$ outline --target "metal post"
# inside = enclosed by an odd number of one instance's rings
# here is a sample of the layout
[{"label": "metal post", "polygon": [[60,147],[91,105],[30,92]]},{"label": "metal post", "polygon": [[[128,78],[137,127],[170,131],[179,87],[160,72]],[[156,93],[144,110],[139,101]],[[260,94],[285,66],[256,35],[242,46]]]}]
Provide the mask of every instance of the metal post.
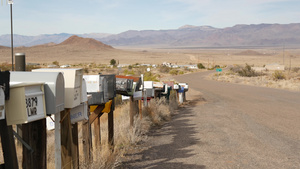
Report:
[{"label": "metal post", "polygon": [[11,0],[10,4],[10,8],[11,22],[11,50],[12,54],[11,52],[12,60],[12,71],[14,71],[14,63],[13,56],[14,58],[13,53],[13,27],[12,12],[12,4],[13,4],[12,0]]}]

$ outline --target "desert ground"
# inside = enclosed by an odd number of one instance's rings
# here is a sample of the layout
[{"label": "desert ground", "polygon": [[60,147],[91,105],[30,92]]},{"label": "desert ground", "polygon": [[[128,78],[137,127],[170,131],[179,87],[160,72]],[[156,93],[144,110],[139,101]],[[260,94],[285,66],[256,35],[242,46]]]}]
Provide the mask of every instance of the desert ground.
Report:
[{"label": "desert ground", "polygon": [[[181,64],[193,64],[202,63],[206,66],[244,64],[246,63],[257,66],[261,66],[274,63],[285,64],[286,66],[299,67],[300,65],[300,48],[265,47],[255,47],[217,48],[178,47],[162,47],[158,46],[144,47],[126,47],[118,46],[112,48],[94,43],[96,42],[84,41],[81,39],[74,39],[71,42],[58,44],[48,44],[30,47],[18,47],[14,48],[14,53],[26,53],[26,63],[31,63],[50,64],[55,61],[58,61],[60,65],[65,64],[88,64],[92,63],[101,64],[109,64],[111,59],[115,59],[121,64],[133,64],[137,63],[154,64],[162,64],[163,62],[167,62]],[[11,48],[0,48],[0,63],[6,62],[11,63]]]}]

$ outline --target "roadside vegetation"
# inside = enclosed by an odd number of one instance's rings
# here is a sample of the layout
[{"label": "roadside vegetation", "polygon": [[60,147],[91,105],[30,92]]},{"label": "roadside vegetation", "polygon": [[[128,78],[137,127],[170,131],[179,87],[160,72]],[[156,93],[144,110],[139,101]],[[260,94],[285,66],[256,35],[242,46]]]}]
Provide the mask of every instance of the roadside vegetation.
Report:
[{"label": "roadside vegetation", "polygon": [[227,71],[220,73],[215,73],[209,78],[216,80],[226,82],[236,83],[243,84],[259,86],[284,89],[296,91],[300,91],[300,68],[296,67],[290,68],[283,70],[273,70],[275,71],[265,69],[257,70],[254,69],[254,65],[252,65],[246,64],[245,66],[239,65],[235,65]]}]

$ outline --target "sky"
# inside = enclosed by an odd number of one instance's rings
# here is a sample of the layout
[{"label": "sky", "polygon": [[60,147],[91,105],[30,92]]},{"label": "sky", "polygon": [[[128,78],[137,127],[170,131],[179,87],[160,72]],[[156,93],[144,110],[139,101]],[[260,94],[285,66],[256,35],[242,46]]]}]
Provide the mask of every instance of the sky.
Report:
[{"label": "sky", "polygon": [[[41,1],[33,0],[14,0],[13,8],[13,30],[14,34],[33,36],[43,34],[48,34],[69,33],[73,34],[96,33],[105,33],[116,34],[130,30],[157,30],[176,29],[182,26],[187,25],[202,26],[207,25],[219,28],[231,27],[238,24],[250,24],[273,23],[285,24],[294,23],[300,23],[300,0],[80,0],[45,0]],[[1,0],[0,11],[0,35],[10,34],[11,30],[10,22],[10,5],[7,5],[7,0]]]}]

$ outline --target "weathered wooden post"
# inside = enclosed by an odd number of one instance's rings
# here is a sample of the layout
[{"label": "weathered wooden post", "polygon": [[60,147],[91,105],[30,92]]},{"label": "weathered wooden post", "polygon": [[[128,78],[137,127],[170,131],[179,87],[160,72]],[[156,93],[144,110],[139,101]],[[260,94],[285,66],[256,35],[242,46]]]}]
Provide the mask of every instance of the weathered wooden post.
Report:
[{"label": "weathered wooden post", "polygon": [[113,114],[115,106],[114,100],[113,98],[111,106],[110,111],[108,114],[108,142],[111,146],[112,150],[114,150],[114,119]]},{"label": "weathered wooden post", "polygon": [[5,100],[9,100],[9,88],[10,74],[8,71],[4,72],[0,72],[0,87],[1,85],[0,92],[0,108],[1,106],[0,115],[0,133],[2,149],[4,160],[4,164],[0,166],[0,168],[11,169],[18,169],[18,164],[16,152],[15,143],[13,135],[13,130],[11,125],[7,127],[7,123],[5,117]]}]

